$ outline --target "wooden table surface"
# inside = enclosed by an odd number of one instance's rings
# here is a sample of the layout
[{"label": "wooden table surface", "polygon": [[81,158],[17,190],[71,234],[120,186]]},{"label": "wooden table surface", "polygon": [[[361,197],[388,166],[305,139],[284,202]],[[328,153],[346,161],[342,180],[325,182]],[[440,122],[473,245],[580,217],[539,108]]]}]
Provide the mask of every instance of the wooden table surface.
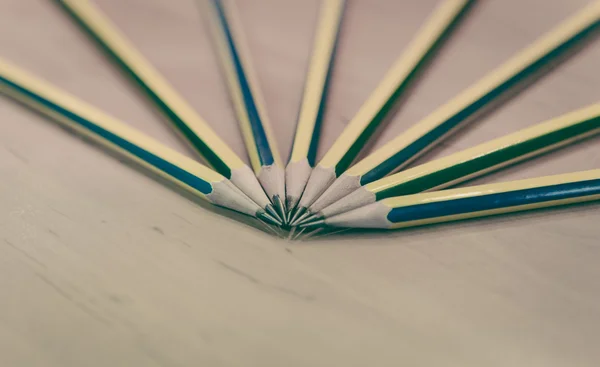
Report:
[{"label": "wooden table surface", "polygon": [[[293,242],[209,210],[6,99],[0,97],[0,366],[545,366],[597,366],[600,361],[600,205],[596,204],[392,232],[346,233]],[[0,0],[0,54],[183,152],[191,154],[137,91],[55,5],[49,0]],[[581,0],[487,0],[479,4],[429,68],[376,144],[383,144],[589,1]],[[246,155],[205,28],[193,0],[95,0],[240,155]],[[322,155],[364,100],[434,6],[436,1],[352,0],[347,13],[320,150]],[[283,155],[287,159],[319,2],[315,0],[238,0]],[[488,140],[600,100],[600,38],[499,109],[442,144],[421,162]],[[480,179],[489,182],[600,168],[599,139],[590,139],[582,143]]]}]

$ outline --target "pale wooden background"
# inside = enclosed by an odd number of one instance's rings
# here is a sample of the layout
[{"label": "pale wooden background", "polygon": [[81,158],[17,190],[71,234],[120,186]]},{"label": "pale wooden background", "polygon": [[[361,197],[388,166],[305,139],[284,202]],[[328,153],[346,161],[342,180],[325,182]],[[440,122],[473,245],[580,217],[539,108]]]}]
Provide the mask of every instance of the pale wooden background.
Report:
[{"label": "pale wooden background", "polygon": [[[596,366],[600,360],[600,208],[598,204],[397,232],[334,235],[307,242],[288,242],[199,206],[3,97],[0,101],[0,366]],[[51,1],[39,0],[0,0],[0,54],[182,151],[190,153],[129,84]],[[485,1],[477,7],[430,68],[377,144],[382,143],[417,120],[586,3],[582,0]],[[205,30],[192,0],[96,0],[100,6],[242,156],[244,150]],[[434,5],[435,1],[353,0],[348,11],[320,153],[331,144]],[[282,151],[287,158],[319,1],[239,0]],[[453,138],[423,160],[446,154],[600,100],[600,39],[486,119]],[[600,167],[598,139],[592,140],[479,180],[497,181]]]}]

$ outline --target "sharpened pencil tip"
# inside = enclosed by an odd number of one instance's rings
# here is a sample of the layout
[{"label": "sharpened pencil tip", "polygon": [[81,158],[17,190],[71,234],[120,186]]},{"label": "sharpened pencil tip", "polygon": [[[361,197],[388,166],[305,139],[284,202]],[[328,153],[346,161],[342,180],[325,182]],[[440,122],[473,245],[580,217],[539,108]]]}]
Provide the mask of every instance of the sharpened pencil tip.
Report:
[{"label": "sharpened pencil tip", "polygon": [[313,221],[304,223],[299,225],[300,228],[307,228],[324,227],[326,224],[324,219],[320,219]]},{"label": "sharpened pencil tip", "polygon": [[299,206],[297,207],[296,207],[295,211],[292,216],[291,214],[291,218],[288,222],[292,225],[304,214],[307,209],[308,208]]},{"label": "sharpened pencil tip", "polygon": [[273,225],[280,226],[283,224],[280,220],[274,217],[268,213],[261,211],[256,214],[257,217],[262,220],[268,223]]},{"label": "sharpened pencil tip", "polygon": [[280,221],[282,220],[272,204],[270,204],[265,207],[266,212],[273,217]]},{"label": "sharpened pencil tip", "polygon": [[296,207],[297,204],[299,200],[299,198],[295,198],[291,196],[288,196],[287,195],[285,204],[288,211],[288,213],[293,211]]},{"label": "sharpened pencil tip", "polygon": [[295,219],[295,221],[290,224],[294,225],[297,225],[302,222],[314,215],[309,211],[307,209],[302,215]]},{"label": "sharpened pencil tip", "polygon": [[287,223],[287,218],[285,206],[281,198],[278,195],[273,197],[273,201],[274,207],[277,212],[278,216],[281,218],[284,223]]},{"label": "sharpened pencil tip", "polygon": [[286,223],[290,223],[292,218],[292,214],[296,211],[292,210],[290,210],[287,206],[288,210],[286,214]]},{"label": "sharpened pencil tip", "polygon": [[322,216],[315,214],[309,213],[309,215],[301,217],[297,222],[296,225],[300,225],[306,223],[321,219],[323,219]]}]

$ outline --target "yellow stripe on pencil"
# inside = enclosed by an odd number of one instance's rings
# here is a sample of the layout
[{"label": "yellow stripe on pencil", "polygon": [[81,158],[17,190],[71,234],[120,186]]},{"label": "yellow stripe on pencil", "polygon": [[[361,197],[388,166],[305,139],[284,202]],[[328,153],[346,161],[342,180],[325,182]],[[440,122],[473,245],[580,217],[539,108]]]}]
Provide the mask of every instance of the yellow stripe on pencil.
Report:
[{"label": "yellow stripe on pencil", "polygon": [[[600,103],[594,104],[479,145],[383,178],[361,187],[347,196],[323,208],[315,208],[318,217],[331,217],[389,197],[413,194],[425,191],[437,190],[469,180],[485,174],[548,152],[600,133]],[[318,218],[310,218],[311,222]]]},{"label": "yellow stripe on pencil", "polygon": [[499,98],[532,77],[552,61],[556,60],[600,30],[600,1],[596,1],[566,20],[480,80],[398,136],[347,170],[316,200],[314,205],[323,207],[336,201],[362,186],[381,178],[407,165],[467,122],[472,122],[477,113],[487,107],[493,102],[503,101]]},{"label": "yellow stripe on pencil", "polygon": [[292,220],[293,224],[303,213],[351,163],[355,159],[375,130],[387,116],[392,106],[406,90],[417,74],[427,63],[456,27],[474,1],[466,0],[443,0],[422,27],[409,45],[388,72],[319,163],[312,171],[298,205],[298,209]]},{"label": "yellow stripe on pencil", "polygon": [[496,215],[600,200],[600,170],[593,170],[507,182],[483,185],[389,198],[330,218],[311,223],[309,226],[327,225],[337,227],[394,229]]},{"label": "yellow stripe on pencil", "polygon": [[85,31],[89,33],[146,94],[157,108],[167,117],[174,127],[204,159],[208,164],[232,182],[254,201],[262,207],[276,215],[270,202],[252,171],[229,147],[151,64],[93,3],[88,0],[57,0],[79,24]]},{"label": "yellow stripe on pencil", "polygon": [[323,0],[321,5],[320,14],[315,36],[312,54],[306,77],[304,89],[297,121],[296,130],[288,163],[286,167],[286,205],[289,211],[295,208],[304,190],[316,158],[321,126],[326,105],[328,87],[332,71],[341,23],[346,2],[345,0]]},{"label": "yellow stripe on pencil", "polygon": [[209,19],[216,50],[219,55],[237,118],[242,132],[249,157],[256,176],[272,202],[278,210],[278,215],[285,219],[285,193],[284,170],[261,90],[240,19],[239,12],[234,3],[227,0],[201,0],[200,4],[210,15]]},{"label": "yellow stripe on pencil", "polygon": [[0,58],[0,92],[27,106],[78,133],[127,158],[131,161],[157,174],[189,192],[216,205],[225,207],[249,215],[256,216],[273,224],[279,224],[222,175],[203,165],[161,144],[148,136],[38,78]]}]

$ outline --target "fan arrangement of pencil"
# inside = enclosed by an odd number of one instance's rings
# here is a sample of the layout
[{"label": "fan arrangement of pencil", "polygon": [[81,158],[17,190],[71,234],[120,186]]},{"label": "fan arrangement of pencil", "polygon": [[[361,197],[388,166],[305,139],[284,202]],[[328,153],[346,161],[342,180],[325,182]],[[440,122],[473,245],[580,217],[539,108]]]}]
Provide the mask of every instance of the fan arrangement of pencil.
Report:
[{"label": "fan arrangement of pencil", "polygon": [[138,164],[213,204],[255,217],[264,222],[284,229],[334,227],[391,229],[599,200],[600,196],[600,169],[524,180],[448,189],[454,185],[576,142],[600,132],[600,102],[445,157],[406,169],[410,163],[457,130],[481,116],[481,112],[504,101],[506,95],[539,77],[547,68],[600,33],[600,1],[595,1],[561,23],[385,145],[355,163],[360,152],[422,70],[469,12],[476,0],[441,0],[406,48],[321,160],[316,162],[318,143],[346,0],[322,0],[290,157],[285,167],[280,156],[235,4],[229,0],[199,0],[201,12],[208,18],[214,43],[251,164],[247,166],[93,3],[88,0],[55,0],[58,4],[130,78],[203,159],[205,165],[172,150],[135,129],[0,58],[0,92]]}]

